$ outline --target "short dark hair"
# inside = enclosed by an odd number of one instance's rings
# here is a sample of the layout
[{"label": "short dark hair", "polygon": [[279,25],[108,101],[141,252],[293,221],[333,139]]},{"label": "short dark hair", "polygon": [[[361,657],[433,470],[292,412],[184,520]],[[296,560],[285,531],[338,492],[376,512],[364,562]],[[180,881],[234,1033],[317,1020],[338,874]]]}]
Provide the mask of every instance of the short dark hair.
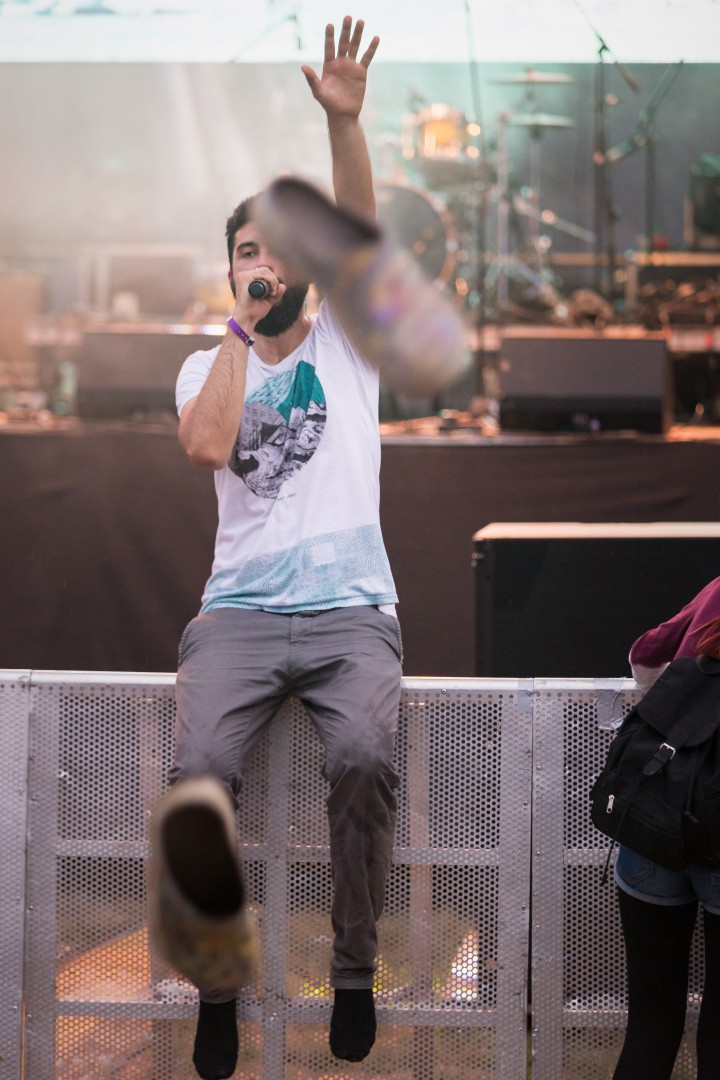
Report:
[{"label": "short dark hair", "polygon": [[257,196],[250,196],[239,203],[233,212],[228,218],[226,224],[226,235],[228,255],[230,266],[232,269],[233,251],[236,232],[248,222],[252,216],[252,204]]}]

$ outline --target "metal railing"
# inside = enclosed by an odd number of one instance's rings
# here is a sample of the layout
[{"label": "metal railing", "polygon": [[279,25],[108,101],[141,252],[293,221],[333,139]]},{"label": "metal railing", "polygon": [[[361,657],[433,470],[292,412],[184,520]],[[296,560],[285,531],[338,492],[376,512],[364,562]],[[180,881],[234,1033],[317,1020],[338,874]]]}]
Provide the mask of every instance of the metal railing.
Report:
[{"label": "metal railing", "polygon": [[[377,981],[379,1041],[366,1061],[352,1066],[352,1076],[369,1080],[522,1080],[605,1080],[611,1075],[625,1023],[623,950],[613,887],[598,884],[607,846],[589,822],[588,786],[601,765],[612,728],[638,694],[631,680],[404,679],[396,760],[402,777],[395,856],[381,928]],[[148,816],[163,787],[172,752],[175,676],[103,673],[0,671],[1,793],[3,816],[0,844],[4,886],[0,898],[0,961],[7,989],[0,1005],[0,1080],[190,1080],[196,992],[155,956],[146,938],[144,877]],[[330,880],[321,746],[299,701],[289,700],[257,747],[241,800],[239,827],[250,897],[261,927],[262,955],[255,980],[238,1000],[241,1048],[236,1076],[248,1080],[323,1080],[342,1076],[326,1045],[331,997],[328,981]],[[700,943],[695,941],[688,1026],[692,1027],[701,977]],[[694,1076],[692,1038],[684,1041],[675,1077]]]}]

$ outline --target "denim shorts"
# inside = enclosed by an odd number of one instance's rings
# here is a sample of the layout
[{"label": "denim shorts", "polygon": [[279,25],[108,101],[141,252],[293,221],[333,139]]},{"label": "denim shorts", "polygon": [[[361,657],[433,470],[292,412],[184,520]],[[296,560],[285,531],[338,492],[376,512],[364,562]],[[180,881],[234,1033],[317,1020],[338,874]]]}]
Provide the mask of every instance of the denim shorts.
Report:
[{"label": "denim shorts", "polygon": [[669,870],[621,845],[615,865],[615,880],[618,887],[633,896],[651,903],[668,906],[682,905],[699,899],[707,911],[720,915],[720,869],[703,868],[691,865],[682,871]]}]

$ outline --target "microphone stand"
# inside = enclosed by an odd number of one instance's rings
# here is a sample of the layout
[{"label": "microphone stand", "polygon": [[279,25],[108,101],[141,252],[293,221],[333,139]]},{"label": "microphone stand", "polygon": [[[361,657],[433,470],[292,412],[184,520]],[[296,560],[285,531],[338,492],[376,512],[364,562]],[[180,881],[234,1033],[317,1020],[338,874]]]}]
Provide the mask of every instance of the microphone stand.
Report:
[{"label": "microphone stand", "polygon": [[648,250],[652,250],[657,225],[655,204],[656,200],[656,171],[655,144],[656,140],[655,117],[659,107],[677,76],[684,61],[680,60],[666,69],[647,104],[640,112],[635,130],[627,141],[607,152],[606,157],[609,164],[615,164],[638,149],[645,148],[645,220],[646,246]]},{"label": "microphone stand", "polygon": [[485,127],[482,118],[482,109],[477,60],[475,53],[471,6],[469,0],[464,0],[471,95],[475,121],[480,128],[478,182],[480,195],[479,208],[476,224],[476,240],[477,250],[474,285],[477,289],[479,302],[476,323],[479,345],[476,356],[474,371],[473,397],[487,396],[483,374],[485,367],[485,328],[487,323],[488,309],[486,283],[486,254],[489,176],[486,149]]},{"label": "microphone stand", "polygon": [[636,81],[612,53],[604,39],[578,0],[573,1],[584,16],[598,43],[596,78],[596,99],[594,145],[593,158],[595,174],[595,287],[600,294],[611,301],[617,298],[615,275],[616,249],[615,244],[615,222],[619,216],[613,201],[611,179],[607,154],[607,137],[605,69],[606,56],[610,56],[615,66],[630,89],[637,93],[640,89]]}]

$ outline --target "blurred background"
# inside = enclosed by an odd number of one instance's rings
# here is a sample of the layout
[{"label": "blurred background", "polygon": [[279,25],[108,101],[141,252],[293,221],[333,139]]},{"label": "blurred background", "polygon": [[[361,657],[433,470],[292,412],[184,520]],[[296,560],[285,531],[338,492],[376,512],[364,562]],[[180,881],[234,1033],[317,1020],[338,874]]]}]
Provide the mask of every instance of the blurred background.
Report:
[{"label": "blurred background", "polygon": [[[476,646],[478,563],[472,534],[494,522],[710,522],[720,518],[714,475],[720,424],[720,141],[718,125],[720,12],[719,0],[449,0],[444,4],[370,0],[355,12],[382,41],[370,75],[363,118],[376,177],[380,220],[415,257],[467,322],[468,362],[463,376],[434,399],[409,399],[382,391],[383,527],[401,598],[408,670],[412,674],[491,675]],[[328,188],[331,170],[324,116],[308,91],[300,64],[321,65],[325,24],[347,13],[318,0],[166,0],[0,0],[0,456],[5,512],[0,517],[0,597],[6,616],[0,651],[10,666],[172,671],[180,630],[195,611],[209,567],[216,519],[212,479],[188,465],[175,442],[174,379],[187,354],[219,343],[230,306],[224,225],[235,204],[287,170]],[[595,656],[577,660],[579,673],[618,675],[625,654],[606,671],[594,670]],[[717,566],[712,553],[687,587],[691,594]],[[645,560],[667,582],[663,561]],[[642,631],[654,615],[638,612]]]},{"label": "blurred background", "polygon": [[[385,216],[470,313],[484,321],[511,300],[547,300],[546,283],[564,297],[583,284],[607,294],[611,282],[588,267],[594,255],[622,255],[630,249],[696,247],[701,224],[720,226],[717,207],[698,224],[690,206],[697,171],[714,173],[719,150],[713,103],[720,88],[716,61],[720,8],[716,0],[632,0],[549,0],[543,5],[517,0],[494,4],[456,0],[444,5],[368,1],[363,10],[368,36],[377,31],[382,40],[370,81],[364,117]],[[22,303],[37,313],[109,313],[119,317],[179,316],[226,302],[223,221],[236,202],[286,169],[327,185],[330,165],[322,115],[307,90],[299,64],[319,63],[325,22],[343,15],[316,0],[227,3],[222,0],[151,2],[0,0],[0,135],[3,151],[0,209],[0,272],[32,272]],[[15,306],[18,280],[8,286]]]}]

